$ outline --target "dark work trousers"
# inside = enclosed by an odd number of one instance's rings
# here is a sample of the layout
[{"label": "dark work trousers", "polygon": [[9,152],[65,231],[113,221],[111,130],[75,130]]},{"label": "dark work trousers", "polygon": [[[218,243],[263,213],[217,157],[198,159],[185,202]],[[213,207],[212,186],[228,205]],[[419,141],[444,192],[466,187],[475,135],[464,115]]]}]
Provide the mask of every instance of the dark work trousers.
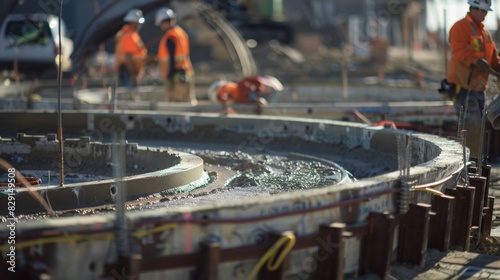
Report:
[{"label": "dark work trousers", "polygon": [[[481,127],[482,113],[483,113],[485,100],[484,96],[484,92],[480,92],[461,88],[457,94],[455,94],[456,100],[454,100],[454,104],[457,115],[463,122],[463,127],[467,132],[466,144],[469,149],[471,153],[470,156],[475,158],[479,158],[479,151]],[[467,98],[467,94],[469,94],[468,101],[467,112],[464,111],[465,115],[465,121],[464,116],[460,116],[461,107],[465,108],[465,102]]]}]

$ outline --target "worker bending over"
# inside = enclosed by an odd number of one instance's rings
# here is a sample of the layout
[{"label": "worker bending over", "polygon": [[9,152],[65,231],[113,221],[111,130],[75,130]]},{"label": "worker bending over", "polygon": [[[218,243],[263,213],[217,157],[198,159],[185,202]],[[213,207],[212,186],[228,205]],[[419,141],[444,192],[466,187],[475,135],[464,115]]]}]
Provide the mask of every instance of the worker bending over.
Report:
[{"label": "worker bending over", "polygon": [[262,113],[262,106],[266,105],[269,101],[276,101],[279,95],[283,89],[283,85],[275,77],[269,76],[263,76],[253,75],[251,76],[246,76],[235,82],[223,80],[219,80],[213,83],[209,88],[208,93],[209,99],[213,102],[217,102],[222,104],[226,113],[236,113],[231,107],[231,104],[254,104],[254,112],[258,114]]}]

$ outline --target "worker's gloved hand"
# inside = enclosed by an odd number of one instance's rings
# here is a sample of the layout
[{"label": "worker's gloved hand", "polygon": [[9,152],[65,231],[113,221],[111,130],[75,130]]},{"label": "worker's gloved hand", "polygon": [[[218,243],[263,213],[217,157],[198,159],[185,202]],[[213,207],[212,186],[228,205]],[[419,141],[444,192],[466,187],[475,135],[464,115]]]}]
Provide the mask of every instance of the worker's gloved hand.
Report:
[{"label": "worker's gloved hand", "polygon": [[477,59],[476,62],[477,68],[481,71],[490,73],[489,72],[491,71],[490,66],[486,60],[484,59]]}]

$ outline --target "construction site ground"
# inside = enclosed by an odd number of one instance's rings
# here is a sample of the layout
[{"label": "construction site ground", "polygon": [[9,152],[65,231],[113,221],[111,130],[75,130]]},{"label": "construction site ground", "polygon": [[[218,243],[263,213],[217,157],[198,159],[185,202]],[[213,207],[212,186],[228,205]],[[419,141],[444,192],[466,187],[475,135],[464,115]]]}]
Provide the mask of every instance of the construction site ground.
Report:
[{"label": "construction site ground", "polygon": [[[491,164],[492,168],[490,183],[490,195],[495,196],[495,202],[493,218],[493,228],[490,236],[484,236],[477,245],[471,246],[471,250],[467,252],[453,250],[446,252],[442,252],[432,249],[427,252],[425,263],[422,267],[392,262],[389,279],[500,279],[500,165],[498,161]],[[410,51],[405,48],[393,48],[388,49],[388,62],[383,65],[367,65],[370,67],[358,68],[360,75],[376,75],[379,69],[386,74],[405,73],[409,76],[419,73],[434,81],[439,80],[445,77],[445,68],[446,64],[443,51],[435,50],[416,50]],[[331,61],[325,61],[323,57],[317,57],[318,61],[322,60],[329,63],[325,68],[325,75],[331,77]],[[341,53],[332,55],[336,58],[342,57]],[[314,82],[307,77],[304,82]],[[292,80],[300,80],[294,75]],[[212,80],[206,80],[207,84]]]}]

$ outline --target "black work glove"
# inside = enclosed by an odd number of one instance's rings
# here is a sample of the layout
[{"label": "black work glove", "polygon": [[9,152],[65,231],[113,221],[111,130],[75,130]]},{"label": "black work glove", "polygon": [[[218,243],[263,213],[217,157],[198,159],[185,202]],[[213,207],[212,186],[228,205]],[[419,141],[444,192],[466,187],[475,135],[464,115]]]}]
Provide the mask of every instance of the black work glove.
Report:
[{"label": "black work glove", "polygon": [[489,73],[491,70],[489,63],[484,59],[478,59],[476,63],[477,64],[477,68],[481,71]]}]

